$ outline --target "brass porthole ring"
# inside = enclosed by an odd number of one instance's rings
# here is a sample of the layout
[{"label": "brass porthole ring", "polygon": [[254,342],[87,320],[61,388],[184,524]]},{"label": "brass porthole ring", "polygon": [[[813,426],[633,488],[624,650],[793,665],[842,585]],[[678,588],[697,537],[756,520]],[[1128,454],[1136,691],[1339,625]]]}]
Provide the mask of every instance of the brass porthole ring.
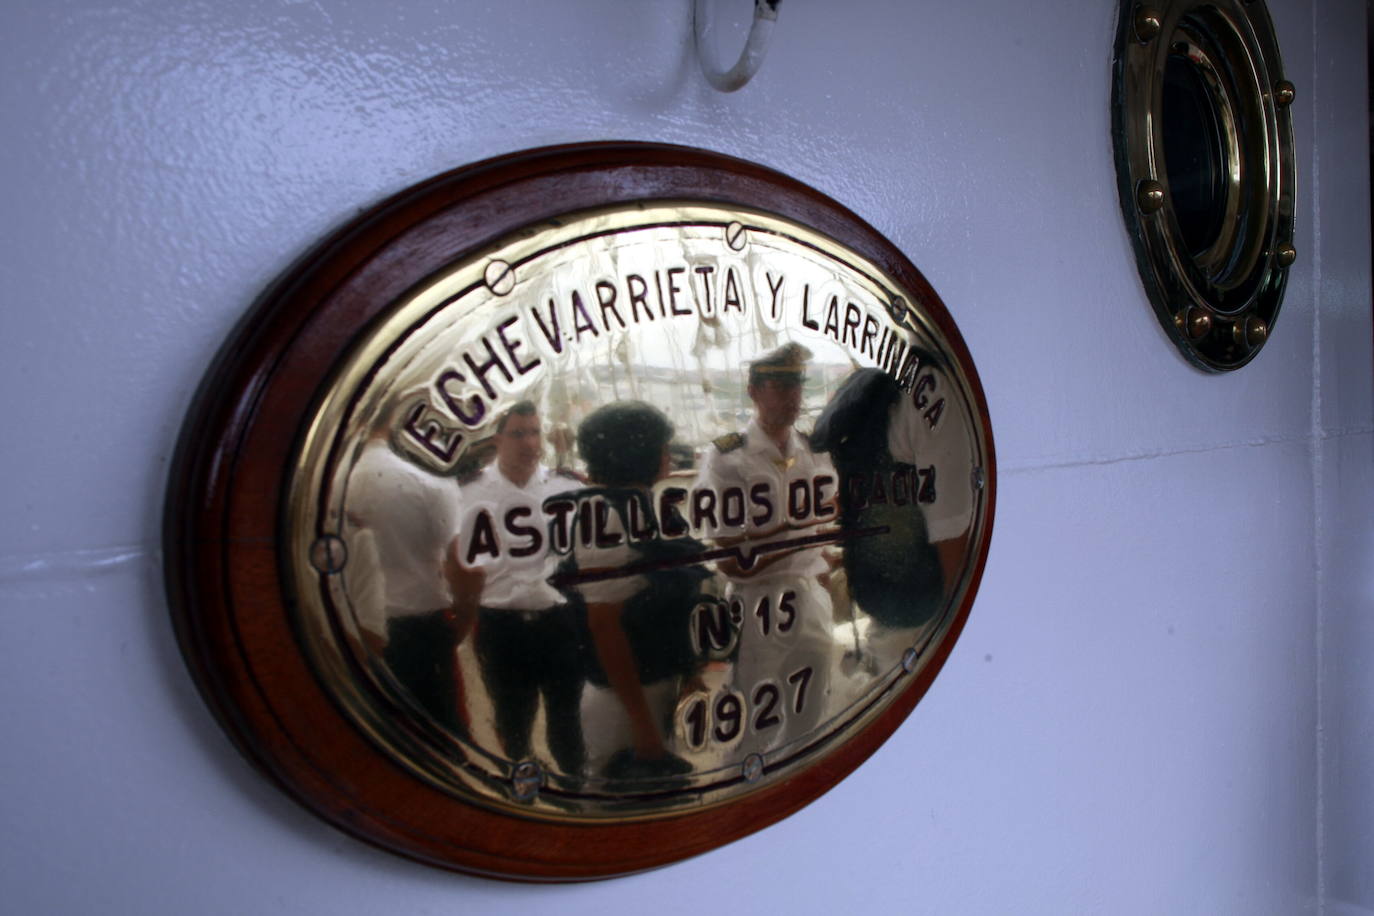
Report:
[{"label": "brass porthole ring", "polygon": [[1290,107],[1296,90],[1284,76],[1275,32],[1263,0],[1125,0],[1121,3],[1114,59],[1113,137],[1121,204],[1145,289],[1164,329],[1189,361],[1208,371],[1230,371],[1248,363],[1270,337],[1281,303],[1289,268],[1295,260],[1294,213],[1296,175]]}]

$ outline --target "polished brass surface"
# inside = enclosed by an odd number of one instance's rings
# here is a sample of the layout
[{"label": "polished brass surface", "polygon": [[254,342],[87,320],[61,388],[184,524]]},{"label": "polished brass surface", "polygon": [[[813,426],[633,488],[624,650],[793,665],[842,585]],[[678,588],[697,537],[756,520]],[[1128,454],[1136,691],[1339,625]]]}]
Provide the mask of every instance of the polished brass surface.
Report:
[{"label": "polished brass surface", "polygon": [[877,717],[946,639],[979,560],[973,549],[989,522],[985,471],[991,454],[968,375],[916,290],[905,289],[873,263],[807,227],[745,208],[690,202],[651,203],[569,215],[495,243],[423,282],[366,331],[324,390],[298,450],[282,520],[297,628],[321,681],[358,727],[399,765],[458,798],[536,818],[603,821],[653,818],[721,804],[803,772]]},{"label": "polished brass surface", "polygon": [[[1264,3],[1235,0],[1173,0],[1146,7],[1130,2],[1121,3],[1114,65],[1113,134],[1121,201],[1143,284],[1162,326],[1189,362],[1215,372],[1239,368],[1255,356],[1276,320],[1292,257],[1296,174],[1290,108],[1295,90],[1283,76],[1276,38]],[[1177,320],[1191,305],[1231,321],[1215,321],[1205,328],[1191,320]],[[1241,315],[1254,315],[1266,330],[1258,337],[1245,331]]]},{"label": "polished brass surface", "polygon": [[1281,267],[1286,267],[1291,266],[1295,261],[1297,256],[1297,252],[1295,247],[1291,245],[1281,245],[1278,250],[1277,255],[1277,261]]}]

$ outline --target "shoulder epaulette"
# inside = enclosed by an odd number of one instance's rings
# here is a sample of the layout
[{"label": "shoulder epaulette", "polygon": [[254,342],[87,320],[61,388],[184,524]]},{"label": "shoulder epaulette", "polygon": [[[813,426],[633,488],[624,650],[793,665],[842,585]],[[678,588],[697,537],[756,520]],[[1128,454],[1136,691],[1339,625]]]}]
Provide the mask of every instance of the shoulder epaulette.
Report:
[{"label": "shoulder epaulette", "polygon": [[738,449],[746,443],[746,438],[744,434],[739,432],[734,432],[715,438],[713,443],[717,450],[722,453],[727,453]]}]

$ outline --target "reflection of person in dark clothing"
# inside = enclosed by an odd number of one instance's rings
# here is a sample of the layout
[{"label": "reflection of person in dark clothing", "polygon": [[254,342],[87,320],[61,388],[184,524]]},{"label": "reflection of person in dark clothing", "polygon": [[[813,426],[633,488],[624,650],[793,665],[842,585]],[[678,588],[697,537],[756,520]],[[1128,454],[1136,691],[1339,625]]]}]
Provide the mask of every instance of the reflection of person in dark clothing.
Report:
[{"label": "reflection of person in dark clothing", "polygon": [[[575,588],[585,602],[595,658],[599,668],[592,676],[610,686],[629,718],[632,747],[613,756],[606,773],[613,778],[651,778],[685,774],[691,766],[667,750],[661,730],[644,692],[644,684],[692,673],[696,664],[689,642],[688,618],[701,581],[709,575],[698,567],[677,566],[581,583]],[[659,410],[642,402],[616,402],[591,413],[578,428],[577,442],[593,486],[575,494],[581,511],[600,512],[599,537],[586,544],[578,539],[573,548],[578,573],[622,570],[628,565],[672,561],[668,554],[700,551],[700,543],[687,539],[636,538],[632,545],[629,532],[658,532],[649,488],[668,473],[673,426]]]},{"label": "reflection of person in dark clothing", "polygon": [[[844,561],[851,596],[867,614],[888,627],[915,627],[929,622],[942,606],[944,579],[939,557],[930,539],[924,507],[933,502],[938,492],[933,474],[918,472],[915,446],[891,434],[894,429],[903,429],[903,415],[910,397],[889,374],[866,367],[851,373],[824,409],[812,437],[813,448],[829,452],[840,477],[841,526],[847,530],[886,527],[884,535],[845,542]],[[901,454],[894,455],[892,442],[902,441]]]},{"label": "reflection of person in dark clothing", "polygon": [[388,437],[389,424],[383,424],[368,438],[350,472],[346,502],[346,539],[350,560],[342,575],[366,646],[385,660],[388,671],[420,706],[444,727],[457,734],[466,734],[462,679],[456,663],[456,648],[471,628],[472,617],[454,596],[448,550],[459,512],[459,493],[450,480],[430,475],[394,451]]},{"label": "reflection of person in dark clothing", "polygon": [[498,422],[495,437],[495,460],[461,486],[463,508],[457,554],[471,590],[480,590],[480,609],[474,647],[493,707],[498,737],[509,759],[517,762],[530,756],[531,734],[540,696],[544,700],[549,748],[564,775],[578,775],[586,761],[578,707],[584,680],[576,617],[563,596],[547,582],[555,564],[541,524],[543,500],[574,487],[577,482],[545,467],[540,461],[543,449],[540,420],[533,402],[516,403]]}]

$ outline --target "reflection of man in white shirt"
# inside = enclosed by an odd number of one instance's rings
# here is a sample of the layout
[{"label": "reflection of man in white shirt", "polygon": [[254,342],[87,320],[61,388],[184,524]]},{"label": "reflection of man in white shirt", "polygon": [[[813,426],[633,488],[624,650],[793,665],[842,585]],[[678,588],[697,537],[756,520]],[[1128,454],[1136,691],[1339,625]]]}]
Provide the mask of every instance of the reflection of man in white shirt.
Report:
[{"label": "reflection of man in white shirt", "polygon": [[455,652],[471,621],[457,615],[446,573],[445,553],[458,523],[459,493],[452,480],[434,476],[411,463],[391,448],[387,425],[381,425],[367,441],[349,473],[345,502],[345,538],[349,560],[341,575],[365,645],[382,655],[390,672],[422,706],[442,724],[461,733],[462,697]]},{"label": "reflection of man in white shirt", "polygon": [[[740,635],[733,684],[752,713],[744,730],[744,749],[761,751],[777,747],[806,733],[818,722],[825,706],[833,648],[831,599],[820,580],[830,569],[818,545],[759,551],[764,547],[809,537],[836,521],[837,474],[827,455],[813,452],[807,439],[793,428],[802,404],[802,382],[809,351],[792,342],[750,363],[748,393],[756,409],[754,419],[744,431],[717,438],[705,457],[696,488],[713,492],[715,516],[709,532],[720,546],[737,546],[743,558],[720,561],[719,568],[731,579],[727,597],[740,615]],[[743,513],[737,510],[742,495]]]},{"label": "reflection of man in white shirt", "polygon": [[578,709],[585,673],[575,618],[563,595],[548,582],[558,561],[550,550],[548,525],[542,507],[545,500],[581,484],[542,465],[543,441],[540,419],[534,403],[523,400],[509,409],[498,422],[495,435],[496,459],[461,487],[463,509],[457,555],[469,578],[480,584],[480,612],[474,646],[494,709],[496,730],[508,758],[517,762],[529,758],[531,733],[540,695],[544,700],[549,748],[564,775],[577,775],[586,761]]}]

